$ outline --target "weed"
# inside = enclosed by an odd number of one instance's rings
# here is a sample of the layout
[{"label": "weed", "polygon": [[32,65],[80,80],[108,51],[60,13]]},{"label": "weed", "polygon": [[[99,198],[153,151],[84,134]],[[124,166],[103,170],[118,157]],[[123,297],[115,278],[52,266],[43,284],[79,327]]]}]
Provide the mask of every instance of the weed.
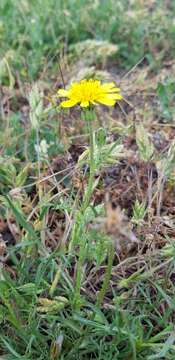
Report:
[{"label": "weed", "polygon": [[[74,360],[90,359],[107,360],[151,360],[156,359],[175,360],[174,312],[175,303],[174,238],[174,183],[175,179],[174,112],[174,34],[174,1],[110,1],[0,0],[0,7],[0,202],[0,359],[5,360],[21,359],[26,360]],[[96,114],[92,110],[81,113],[79,105],[71,110],[60,108],[57,90],[63,87],[62,94],[67,95],[72,83],[84,78],[120,84],[123,100],[109,110],[103,106],[96,107]],[[114,98],[102,98],[112,105]],[[79,97],[73,98],[77,104],[81,103]],[[81,106],[89,105],[84,98]]]}]

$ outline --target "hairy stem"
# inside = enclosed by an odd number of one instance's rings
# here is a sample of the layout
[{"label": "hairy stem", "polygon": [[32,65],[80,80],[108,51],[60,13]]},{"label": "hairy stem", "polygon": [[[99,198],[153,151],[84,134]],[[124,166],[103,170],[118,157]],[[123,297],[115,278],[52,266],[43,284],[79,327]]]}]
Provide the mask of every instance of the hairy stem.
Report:
[{"label": "hairy stem", "polygon": [[83,233],[84,214],[86,210],[89,205],[91,197],[93,191],[94,175],[95,170],[94,155],[94,140],[93,135],[92,120],[88,120],[88,125],[90,144],[90,170],[87,188],[85,192],[81,207],[76,217],[71,242],[71,246],[76,243],[79,243],[79,255],[77,267],[76,281],[75,290],[75,295],[74,302],[76,310],[80,309],[81,303],[81,299],[80,295],[82,275],[82,267],[84,262],[85,254],[85,243],[86,241],[85,236],[81,236]]},{"label": "hairy stem", "polygon": [[73,227],[71,240],[69,246],[69,251],[70,253],[74,244],[79,243],[79,239],[82,231],[84,216],[84,214],[86,210],[89,205],[91,197],[93,191],[94,175],[95,170],[94,151],[94,142],[93,133],[92,120],[87,120],[88,126],[90,144],[89,149],[90,154],[89,155],[90,160],[89,163],[90,170],[88,182],[86,191],[85,192],[82,202],[82,204],[79,210],[76,215],[75,220],[74,226]]}]

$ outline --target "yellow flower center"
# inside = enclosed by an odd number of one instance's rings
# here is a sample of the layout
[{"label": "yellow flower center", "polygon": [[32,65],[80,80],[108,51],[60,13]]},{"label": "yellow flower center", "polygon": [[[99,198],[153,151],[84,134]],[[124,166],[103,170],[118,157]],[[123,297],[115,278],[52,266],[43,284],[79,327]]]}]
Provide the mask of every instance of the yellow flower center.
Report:
[{"label": "yellow flower center", "polygon": [[102,91],[99,81],[95,81],[91,80],[87,81],[85,80],[83,80],[79,83],[74,83],[71,88],[70,91],[70,98],[76,98],[80,103],[83,102],[87,101],[92,102],[96,101],[99,97],[104,95],[104,91]]}]

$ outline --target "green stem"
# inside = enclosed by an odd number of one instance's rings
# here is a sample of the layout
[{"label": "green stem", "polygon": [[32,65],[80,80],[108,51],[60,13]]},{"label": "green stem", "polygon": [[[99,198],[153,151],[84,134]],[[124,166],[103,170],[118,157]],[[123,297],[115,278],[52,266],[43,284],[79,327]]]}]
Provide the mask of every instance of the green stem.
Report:
[{"label": "green stem", "polygon": [[107,266],[103,283],[102,287],[98,295],[97,302],[97,306],[101,306],[102,303],[106,292],[109,286],[109,282],[110,282],[112,268],[114,255],[114,248],[112,242],[109,243],[108,254],[108,262]]},{"label": "green stem", "polygon": [[75,219],[75,223],[72,231],[72,235],[71,240],[69,246],[69,253],[71,252],[73,245],[77,243],[79,239],[81,233],[83,222],[84,214],[86,210],[89,205],[91,197],[93,191],[94,175],[95,170],[94,151],[94,142],[93,133],[92,120],[87,119],[89,134],[90,143],[89,150],[89,157],[90,159],[89,163],[90,171],[87,188],[85,192],[81,207],[80,208],[76,215]]},{"label": "green stem", "polygon": [[88,120],[88,126],[90,141],[90,172],[87,189],[85,193],[85,194],[82,205],[81,209],[80,209],[82,213],[86,210],[89,205],[89,204],[93,189],[94,175],[94,143],[93,134],[92,121],[90,120]]},{"label": "green stem", "polygon": [[[90,170],[87,188],[85,192],[81,207],[77,214],[71,240],[71,249],[73,244],[78,243],[79,243],[79,255],[77,267],[76,281],[75,290],[75,295],[74,299],[75,309],[78,311],[81,305],[81,299],[80,292],[81,288],[82,268],[84,262],[85,256],[85,244],[86,246],[85,236],[81,236],[82,234],[82,228],[84,220],[84,214],[86,210],[89,205],[91,197],[93,191],[94,175],[95,170],[94,151],[94,140],[93,135],[92,120],[88,120],[88,126],[90,142],[90,154],[89,159],[90,157]],[[80,240],[81,237],[81,242]]]}]

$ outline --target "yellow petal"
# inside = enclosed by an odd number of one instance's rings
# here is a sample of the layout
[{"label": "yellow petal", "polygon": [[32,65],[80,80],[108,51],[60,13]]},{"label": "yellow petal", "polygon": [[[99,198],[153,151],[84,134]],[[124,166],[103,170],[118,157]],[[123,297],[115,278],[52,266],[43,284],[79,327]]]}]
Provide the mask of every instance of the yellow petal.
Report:
[{"label": "yellow petal", "polygon": [[67,108],[75,106],[78,102],[76,101],[78,100],[66,100],[68,101],[64,101],[60,103],[60,106],[64,108]]},{"label": "yellow petal", "polygon": [[108,106],[112,106],[115,105],[115,100],[105,97],[103,98],[99,98],[98,101],[100,103]]},{"label": "yellow petal", "polygon": [[120,100],[123,98],[121,94],[117,94],[111,93],[112,94],[108,94],[107,96],[109,99]]},{"label": "yellow petal", "polygon": [[59,89],[57,93],[59,97],[67,97],[69,93],[69,91],[64,89]]},{"label": "yellow petal", "polygon": [[89,101],[82,101],[80,104],[81,107],[88,107],[89,105]]},{"label": "yellow petal", "polygon": [[114,82],[110,82],[108,83],[104,83],[101,85],[103,88],[107,90],[111,88],[115,87],[115,83]]},{"label": "yellow petal", "polygon": [[120,91],[120,88],[115,87],[115,83],[113,82],[109,83],[106,83],[101,85],[102,89],[106,92],[116,92]]},{"label": "yellow petal", "polygon": [[107,91],[108,93],[115,92],[120,92],[121,89],[119,88],[114,87],[116,88],[112,88]]}]

